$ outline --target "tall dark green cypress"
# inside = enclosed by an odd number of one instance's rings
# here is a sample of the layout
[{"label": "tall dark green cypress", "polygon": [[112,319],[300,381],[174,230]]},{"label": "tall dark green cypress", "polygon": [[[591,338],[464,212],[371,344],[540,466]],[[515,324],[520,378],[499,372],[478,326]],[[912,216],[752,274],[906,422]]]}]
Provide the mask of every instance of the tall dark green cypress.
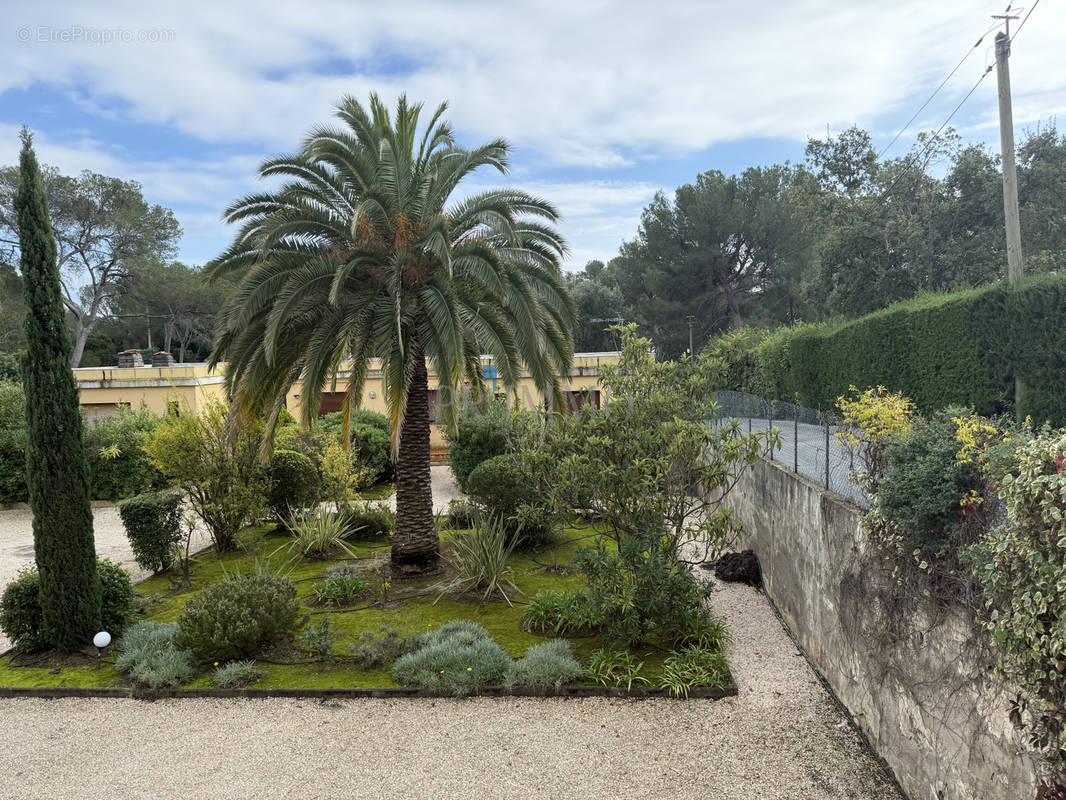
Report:
[{"label": "tall dark green cypress", "polygon": [[99,628],[101,613],[101,592],[96,566],[89,482],[76,383],[70,365],[72,347],[65,320],[55,242],[49,218],[45,188],[28,129],[22,129],[19,182],[14,204],[18,220],[21,257],[20,262],[27,308],[26,329],[28,347],[23,364],[28,429],[27,480],[32,511],[35,554],[40,577],[40,600],[43,612],[42,636],[56,649],[73,650],[85,647]]}]

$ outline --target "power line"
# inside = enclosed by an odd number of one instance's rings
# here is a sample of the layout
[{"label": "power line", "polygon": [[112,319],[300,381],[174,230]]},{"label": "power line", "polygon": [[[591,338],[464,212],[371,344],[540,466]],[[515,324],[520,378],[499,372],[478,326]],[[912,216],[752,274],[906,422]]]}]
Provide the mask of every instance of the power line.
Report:
[{"label": "power line", "polygon": [[982,73],[979,79],[944,121],[920,151],[909,159],[910,163],[905,165],[903,169],[881,195],[878,201],[883,202],[895,186],[919,160],[923,156],[930,150],[937,140],[940,134],[957,113],[977,89],[991,71],[994,65],[989,65]]},{"label": "power line", "polygon": [[924,103],[918,109],[893,138],[876,156],[879,161],[883,156],[907,130],[957,72],[970,56],[981,44],[986,36],[998,27],[998,22],[984,32],[953,69],[948,74]]},{"label": "power line", "polygon": [[1016,30],[1013,36],[1010,37],[1011,43],[1017,36],[1039,3],[1040,0],[1036,0],[1023,19]]}]

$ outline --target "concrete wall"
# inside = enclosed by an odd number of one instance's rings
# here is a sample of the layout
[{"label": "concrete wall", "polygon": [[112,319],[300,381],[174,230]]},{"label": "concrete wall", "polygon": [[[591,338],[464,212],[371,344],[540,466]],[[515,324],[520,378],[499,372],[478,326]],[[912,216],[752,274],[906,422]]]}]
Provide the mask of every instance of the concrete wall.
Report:
[{"label": "concrete wall", "polygon": [[748,544],[760,558],[766,589],[795,637],[895,773],[911,800],[1028,800],[1036,796],[1036,767],[1006,715],[1011,695],[992,673],[993,655],[982,634],[977,636],[962,611],[937,611],[925,603],[901,599],[884,559],[859,529],[861,510],[780,464],[764,460],[742,478],[727,500],[747,528]]}]

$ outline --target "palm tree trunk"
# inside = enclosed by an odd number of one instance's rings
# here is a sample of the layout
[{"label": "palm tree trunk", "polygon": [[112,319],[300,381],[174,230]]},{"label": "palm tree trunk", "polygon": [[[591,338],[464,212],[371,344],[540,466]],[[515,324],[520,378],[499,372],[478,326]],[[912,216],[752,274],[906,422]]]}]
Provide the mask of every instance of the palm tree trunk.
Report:
[{"label": "palm tree trunk", "polygon": [[408,391],[404,421],[401,430],[396,469],[396,527],[391,552],[392,572],[398,576],[422,575],[436,571],[439,567],[440,541],[434,522],[430,466],[430,423],[428,401],[428,378],[423,352],[420,347],[415,354],[415,366]]}]

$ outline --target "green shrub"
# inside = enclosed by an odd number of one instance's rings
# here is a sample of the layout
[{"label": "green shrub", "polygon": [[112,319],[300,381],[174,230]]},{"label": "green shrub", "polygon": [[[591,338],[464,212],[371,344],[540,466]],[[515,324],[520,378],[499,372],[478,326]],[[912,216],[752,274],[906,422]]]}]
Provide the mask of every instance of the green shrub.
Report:
[{"label": "green shrub", "polygon": [[976,465],[959,461],[959,444],[956,438],[957,427],[952,418],[967,415],[967,410],[950,409],[927,418],[915,419],[907,433],[888,440],[884,448],[885,468],[878,482],[874,499],[877,512],[899,530],[906,540],[927,554],[937,554],[958,546],[961,515],[960,499],[981,485],[981,477]]},{"label": "green shrub", "polygon": [[30,652],[46,648],[47,643],[41,634],[42,612],[39,600],[40,577],[36,567],[28,567],[21,570],[15,579],[7,584],[0,600],[0,628],[11,642],[21,650]]},{"label": "green shrub", "polygon": [[644,665],[644,661],[638,661],[634,655],[627,651],[613,651],[607,648],[601,648],[592,654],[585,672],[585,677],[589,680],[604,686],[625,686],[626,690],[630,692],[634,684],[649,684],[649,680],[641,674]]},{"label": "green shrub", "polygon": [[292,632],[297,625],[299,610],[295,585],[287,579],[262,574],[238,574],[206,587],[186,603],[179,621],[181,629],[177,642],[179,647],[191,650],[198,658],[224,660],[243,658],[252,654],[262,644],[273,638]]},{"label": "green shrub", "polygon": [[447,528],[455,530],[464,530],[472,528],[480,509],[474,502],[464,498],[450,501],[444,516],[444,523]]},{"label": "green shrub", "polygon": [[389,537],[395,530],[396,519],[395,514],[386,503],[382,502],[368,502],[355,503],[346,511],[346,535],[350,538],[358,540],[369,540]]},{"label": "green shrub", "polygon": [[601,541],[594,547],[581,550],[575,558],[575,564],[586,576],[588,584],[589,617],[600,634],[611,640],[635,646],[654,633],[663,639],[673,642],[684,638],[691,631],[693,615],[709,594],[709,587],[703,584],[683,565],[678,562],[676,553],[661,546],[661,541],[652,537],[624,537],[617,552],[609,551]]},{"label": "green shrub", "polygon": [[137,563],[141,568],[153,573],[165,572],[175,563],[178,544],[182,541],[182,509],[184,498],[180,491],[170,491],[147,492],[126,500],[119,505],[118,510]]},{"label": "green shrub", "polygon": [[107,559],[97,559],[97,572],[101,585],[101,629],[110,632],[123,630],[132,611],[134,601],[137,596],[133,588],[129,574],[122,566]]},{"label": "green shrub", "polygon": [[351,606],[360,597],[364,594],[367,588],[367,582],[365,578],[357,574],[329,575],[322,581],[314,585],[311,590],[311,596],[316,604],[340,607]]},{"label": "green shrub", "polygon": [[[394,474],[394,465],[391,452],[390,427],[387,419],[384,415],[365,409],[356,409],[351,412],[349,434],[353,459],[370,470],[373,482],[390,480]],[[333,412],[325,415],[314,424],[315,431],[325,433],[335,441],[340,441],[343,434],[343,412]]]},{"label": "green shrub", "polygon": [[1066,433],[1044,431],[1029,441],[1021,440],[1015,456],[1016,469],[1001,478],[997,491],[1007,507],[1007,523],[993,529],[970,551],[975,573],[983,589],[987,610],[980,621],[999,651],[998,672],[1022,690],[1024,699],[1015,719],[1030,729],[1031,739],[1060,770],[1066,761],[1066,704],[1066,610],[1063,599],[1066,582],[1066,517],[1061,510],[1066,506]]},{"label": "green shrub", "polygon": [[267,496],[267,501],[272,513],[276,519],[284,519],[291,515],[316,504],[321,494],[321,485],[318,471],[310,458],[302,453],[291,450],[274,450],[268,470],[269,490]]},{"label": "green shrub", "polygon": [[253,660],[239,660],[229,662],[214,669],[212,673],[212,680],[215,686],[225,689],[241,688],[257,681],[265,677],[265,673],[257,668]]},{"label": "green shrub", "polygon": [[531,460],[537,456],[531,453],[526,456],[515,452],[486,459],[472,471],[467,480],[467,490],[472,499],[486,509],[490,515],[503,520],[510,538],[519,539],[522,546],[535,548],[552,540],[556,518],[546,498],[541,496],[537,488],[538,482],[531,473]]},{"label": "green shrub", "polygon": [[453,433],[447,435],[450,467],[460,488],[468,492],[468,479],[475,468],[488,459],[505,454],[508,450],[511,432],[511,422],[506,403],[494,399],[486,403],[483,408],[470,406],[459,420]]},{"label": "green shrub", "polygon": [[379,669],[394,662],[408,651],[408,644],[395,629],[383,624],[380,627],[377,635],[369,631],[362,632],[357,642],[349,647],[358,663],[365,669]]},{"label": "green shrub", "polygon": [[[42,611],[39,600],[40,580],[36,567],[29,567],[20,571],[16,579],[8,584],[0,600],[0,629],[20,650],[31,651],[47,648],[47,643],[41,635]],[[97,559],[97,572],[101,585],[101,629],[115,634],[124,628],[136,596],[128,574],[121,566],[106,559]]]},{"label": "green shrub", "polygon": [[153,465],[183,490],[193,511],[202,519],[211,534],[216,550],[222,552],[234,549],[238,532],[259,517],[264,507],[267,484],[265,472],[260,461],[260,430],[256,425],[242,424],[235,431],[231,430],[228,408],[214,400],[199,415],[187,410],[180,414],[168,415],[145,440],[144,447]]},{"label": "green shrub", "polygon": [[[386,416],[374,411],[360,408],[352,410],[350,414],[350,424],[355,425],[359,424],[377,428],[385,433],[389,433],[390,427]],[[341,411],[324,414],[315,424],[315,429],[324,431],[338,438],[342,435],[343,425],[343,415]]]},{"label": "green shrub", "polygon": [[510,454],[503,454],[485,460],[472,470],[467,481],[467,493],[493,515],[507,519],[513,517],[519,507],[529,501],[529,484],[515,457]]},{"label": "green shrub", "polygon": [[674,695],[687,698],[692,688],[699,687],[725,688],[729,685],[730,677],[728,662],[722,651],[699,645],[690,645],[679,651],[672,652],[663,665],[660,677],[660,686],[671,690]]},{"label": "green shrub", "polygon": [[354,459],[361,465],[370,471],[374,482],[388,481],[394,477],[395,467],[392,458],[391,439],[389,433],[374,425],[353,423],[350,432],[351,451]]},{"label": "green shrub", "polygon": [[592,617],[587,597],[584,593],[572,591],[568,592],[550,590],[539,592],[524,609],[522,619],[522,630],[533,633],[550,633],[558,635],[565,635],[595,627],[595,621]]},{"label": "green shrub", "polygon": [[331,618],[325,616],[321,616],[301,633],[296,640],[297,645],[308,652],[313,657],[330,658],[333,650],[337,643],[337,637],[333,630]]},{"label": "green shrub", "polygon": [[398,659],[393,666],[392,673],[396,681],[402,685],[450,692],[456,696],[464,696],[484,686],[502,684],[512,659],[481,625],[465,620],[453,620],[434,630],[418,636],[412,644],[412,651]]},{"label": "green shrub", "polygon": [[583,668],[575,657],[573,645],[567,641],[558,639],[530,646],[524,657],[513,662],[508,669],[503,684],[511,688],[517,686],[539,688],[559,688],[575,681],[583,675]]},{"label": "green shrub", "polygon": [[93,425],[85,427],[85,449],[94,498],[113,501],[130,497],[164,485],[165,481],[160,472],[153,466],[143,448],[143,444],[161,422],[161,418],[143,405],[137,412],[120,406],[117,416],[97,420]]},{"label": "green shrub", "polygon": [[514,546],[514,539],[509,543],[506,529],[501,519],[479,517],[472,532],[454,535],[451,540],[452,548],[444,552],[444,557],[454,572],[453,576],[439,586],[441,593],[480,593],[482,603],[493,595],[498,594],[511,605],[507,591],[519,592],[518,587],[507,577],[514,572],[506,563]]},{"label": "green shrub", "polygon": [[0,383],[0,504],[8,504],[27,501],[28,495],[25,473],[26,464],[27,432],[25,416],[25,394],[21,384],[2,379]]},{"label": "green shrub", "polygon": [[178,624],[146,621],[126,628],[117,646],[115,667],[118,671],[129,673],[131,677],[153,689],[164,687],[177,687],[191,680],[195,672],[192,653],[175,645],[175,640],[179,633]]}]

